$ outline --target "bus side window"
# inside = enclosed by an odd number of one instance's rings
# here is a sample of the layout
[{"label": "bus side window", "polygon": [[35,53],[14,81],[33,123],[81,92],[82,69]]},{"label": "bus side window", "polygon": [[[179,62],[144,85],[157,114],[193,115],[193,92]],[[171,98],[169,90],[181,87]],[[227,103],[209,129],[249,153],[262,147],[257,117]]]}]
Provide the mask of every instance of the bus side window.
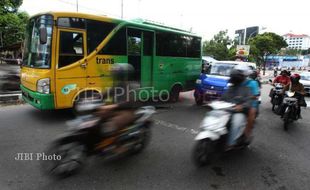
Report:
[{"label": "bus side window", "polygon": [[127,51],[126,34],[126,28],[122,28],[116,33],[103,49],[100,50],[98,54],[101,55],[123,55],[125,56]]},{"label": "bus side window", "polygon": [[58,68],[60,68],[71,64],[83,58],[84,57],[83,44],[83,34],[78,32],[73,32],[61,31],[60,34],[60,44],[59,53]]}]

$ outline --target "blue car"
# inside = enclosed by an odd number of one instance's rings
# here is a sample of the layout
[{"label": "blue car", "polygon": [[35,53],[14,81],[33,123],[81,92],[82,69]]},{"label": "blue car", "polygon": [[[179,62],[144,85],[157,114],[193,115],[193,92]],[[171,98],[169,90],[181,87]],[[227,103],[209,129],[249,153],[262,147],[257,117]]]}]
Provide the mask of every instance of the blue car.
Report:
[{"label": "blue car", "polygon": [[206,73],[202,73],[196,81],[196,86],[194,94],[195,100],[197,105],[201,105],[204,101],[210,101],[215,100],[220,98],[223,93],[227,90],[230,85],[228,82],[229,80],[229,76],[231,71],[236,65],[241,64],[245,64],[249,66],[250,68],[255,69],[257,64],[248,62],[228,61],[218,61],[216,62],[211,64]]}]

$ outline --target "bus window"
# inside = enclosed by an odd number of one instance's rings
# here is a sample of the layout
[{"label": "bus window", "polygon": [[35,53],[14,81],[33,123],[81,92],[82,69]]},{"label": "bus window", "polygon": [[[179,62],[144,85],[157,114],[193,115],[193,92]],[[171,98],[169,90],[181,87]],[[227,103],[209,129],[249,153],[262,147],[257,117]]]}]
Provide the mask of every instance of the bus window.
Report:
[{"label": "bus window", "polygon": [[58,26],[61,27],[74,28],[85,29],[85,19],[80,18],[76,18],[62,17],[63,18],[58,18],[57,23]]},{"label": "bus window", "polygon": [[140,56],[141,54],[141,37],[128,36],[128,55],[133,55]]},{"label": "bus window", "polygon": [[126,28],[122,28],[124,29],[119,30],[112,38],[107,44],[98,54],[115,55],[126,55],[127,48],[126,39]]},{"label": "bus window", "polygon": [[105,38],[112,30],[115,26],[115,24],[114,23],[110,23],[92,20],[87,20],[87,43],[88,53],[90,53],[95,50],[95,49]]},{"label": "bus window", "polygon": [[139,82],[140,84],[141,76],[141,42],[142,32],[139,30],[128,28],[128,63],[132,65],[135,69],[135,74],[134,72],[133,80]]},{"label": "bus window", "polygon": [[75,32],[60,31],[60,42],[58,68],[60,68],[66,66],[75,62],[83,58],[84,57],[83,44],[83,33]]}]

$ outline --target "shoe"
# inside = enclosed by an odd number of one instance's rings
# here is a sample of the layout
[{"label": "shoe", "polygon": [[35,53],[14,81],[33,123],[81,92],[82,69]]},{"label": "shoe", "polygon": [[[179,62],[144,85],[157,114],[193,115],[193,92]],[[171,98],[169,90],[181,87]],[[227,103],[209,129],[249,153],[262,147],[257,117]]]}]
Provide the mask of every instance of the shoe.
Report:
[{"label": "shoe", "polygon": [[241,147],[245,146],[248,146],[251,142],[253,138],[253,136],[247,137],[243,134],[237,141],[236,145],[234,146],[238,147],[243,146]]}]

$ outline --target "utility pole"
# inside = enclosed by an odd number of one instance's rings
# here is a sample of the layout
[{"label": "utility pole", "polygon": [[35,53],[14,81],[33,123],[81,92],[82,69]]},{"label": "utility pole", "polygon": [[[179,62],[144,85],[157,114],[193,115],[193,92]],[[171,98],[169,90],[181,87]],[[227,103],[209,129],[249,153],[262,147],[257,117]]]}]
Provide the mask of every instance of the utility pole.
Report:
[{"label": "utility pole", "polygon": [[123,0],[121,0],[121,17],[123,20]]},{"label": "utility pole", "polygon": [[76,0],[76,10],[78,13],[78,0]]}]

